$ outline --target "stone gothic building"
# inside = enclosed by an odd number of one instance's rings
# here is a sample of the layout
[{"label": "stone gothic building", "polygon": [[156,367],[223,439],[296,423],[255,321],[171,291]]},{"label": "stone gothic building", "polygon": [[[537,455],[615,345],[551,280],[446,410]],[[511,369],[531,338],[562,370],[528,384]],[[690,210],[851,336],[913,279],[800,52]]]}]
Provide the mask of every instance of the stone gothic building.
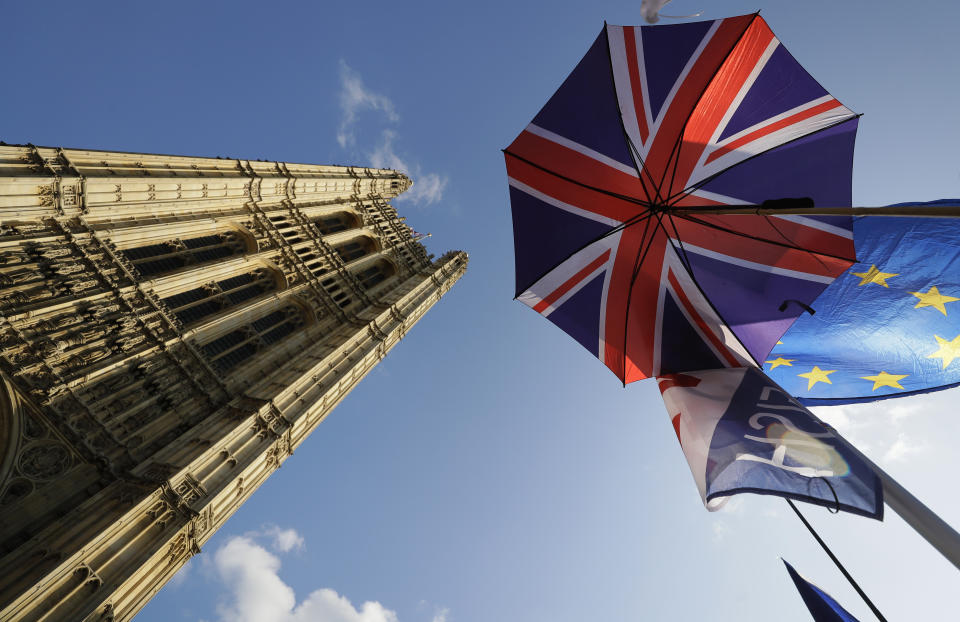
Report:
[{"label": "stone gothic building", "polygon": [[126,620],[132,617],[235,511],[464,273],[468,255],[452,251],[434,260],[388,202],[411,185],[409,178],[393,170],[0,145],[0,620]]}]

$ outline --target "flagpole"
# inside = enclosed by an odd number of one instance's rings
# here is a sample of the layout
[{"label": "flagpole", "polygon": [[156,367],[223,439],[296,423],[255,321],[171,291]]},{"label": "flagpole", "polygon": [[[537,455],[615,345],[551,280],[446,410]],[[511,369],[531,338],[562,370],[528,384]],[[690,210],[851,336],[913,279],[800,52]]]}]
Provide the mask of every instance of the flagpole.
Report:
[{"label": "flagpole", "polygon": [[802,514],[796,506],[789,498],[785,498],[785,500],[814,538],[820,545],[840,571],[868,606],[880,622],[887,622],[887,620],[854,579],[827,545]]},{"label": "flagpole", "polygon": [[668,211],[672,216],[733,215],[751,215],[774,216],[796,215],[807,216],[890,216],[909,217],[954,218],[960,217],[960,205],[864,207],[790,207],[739,206],[732,206],[714,206],[670,207]]},{"label": "flagpole", "polygon": [[930,544],[958,569],[960,569],[960,534],[871,460],[845,439],[832,427],[820,421],[829,430],[849,449],[861,459],[876,473],[882,484],[885,503]]}]

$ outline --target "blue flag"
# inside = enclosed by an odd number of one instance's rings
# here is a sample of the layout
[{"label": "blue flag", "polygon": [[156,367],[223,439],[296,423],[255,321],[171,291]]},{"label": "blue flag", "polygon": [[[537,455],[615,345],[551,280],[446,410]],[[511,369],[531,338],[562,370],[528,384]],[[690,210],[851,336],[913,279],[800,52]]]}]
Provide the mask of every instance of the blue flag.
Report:
[{"label": "blue flag", "polygon": [[882,520],[883,508],[882,486],[876,474],[846,443],[756,367],[715,369],[659,376],[658,381],[668,412],[703,501],[709,510],[717,509],[727,497],[741,493],[767,494],[796,499]]},{"label": "blue flag", "polygon": [[[815,314],[803,314],[781,339],[763,363],[768,375],[803,403],[824,405],[862,402],[948,388],[960,384],[960,219],[938,218],[866,216],[855,219],[853,232],[858,262],[832,283],[812,304]],[[960,198],[909,205],[960,205]]]},{"label": "blue flag", "polygon": [[782,559],[805,604],[816,622],[858,622],[856,618],[849,613],[828,594],[799,575],[788,562]]}]

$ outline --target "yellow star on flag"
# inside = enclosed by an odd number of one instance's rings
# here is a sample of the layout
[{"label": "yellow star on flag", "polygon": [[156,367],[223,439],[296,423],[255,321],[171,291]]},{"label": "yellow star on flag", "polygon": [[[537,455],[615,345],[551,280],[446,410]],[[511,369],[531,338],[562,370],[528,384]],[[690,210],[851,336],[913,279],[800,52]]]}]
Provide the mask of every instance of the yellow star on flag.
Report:
[{"label": "yellow star on flag", "polygon": [[960,300],[960,298],[940,294],[936,286],[932,286],[926,293],[918,292],[909,292],[920,300],[918,302],[914,308],[921,308],[931,306],[940,311],[943,315],[947,315],[945,304],[954,301]]},{"label": "yellow star on flag", "polygon": [[833,373],[837,370],[821,370],[818,366],[814,366],[810,372],[798,374],[798,377],[806,378],[808,381],[808,390],[812,389],[815,384],[819,382],[824,382],[828,384],[832,384],[831,380],[827,376]]},{"label": "yellow star on flag", "polygon": [[765,361],[766,364],[771,364],[770,370],[776,369],[778,367],[782,365],[785,366],[791,366],[795,359],[787,359],[783,357],[778,357],[777,359]]},{"label": "yellow star on flag", "polygon": [[858,285],[858,287],[872,283],[880,285],[886,288],[889,287],[885,279],[900,275],[897,273],[886,273],[879,270],[875,265],[871,265],[871,267],[866,273],[850,273],[856,276],[861,277],[861,281]]},{"label": "yellow star on flag", "polygon": [[940,337],[935,334],[935,338],[940,346],[938,350],[926,358],[941,358],[944,371],[950,365],[953,360],[960,357],[960,335],[949,341]]},{"label": "yellow star on flag", "polygon": [[892,388],[903,389],[903,387],[898,382],[909,375],[899,375],[889,374],[882,370],[878,375],[873,376],[861,377],[862,378],[873,382],[872,392],[883,386]]}]

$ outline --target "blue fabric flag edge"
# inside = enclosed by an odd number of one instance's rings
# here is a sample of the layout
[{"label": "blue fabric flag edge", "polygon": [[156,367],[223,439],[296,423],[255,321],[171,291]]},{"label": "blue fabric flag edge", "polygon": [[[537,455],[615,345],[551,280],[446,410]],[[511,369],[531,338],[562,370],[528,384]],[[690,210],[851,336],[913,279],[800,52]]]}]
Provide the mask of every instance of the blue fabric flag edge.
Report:
[{"label": "blue fabric flag edge", "polygon": [[847,611],[834,599],[828,594],[802,577],[787,561],[781,558],[793,582],[805,604],[816,622],[859,622],[854,616]]}]

